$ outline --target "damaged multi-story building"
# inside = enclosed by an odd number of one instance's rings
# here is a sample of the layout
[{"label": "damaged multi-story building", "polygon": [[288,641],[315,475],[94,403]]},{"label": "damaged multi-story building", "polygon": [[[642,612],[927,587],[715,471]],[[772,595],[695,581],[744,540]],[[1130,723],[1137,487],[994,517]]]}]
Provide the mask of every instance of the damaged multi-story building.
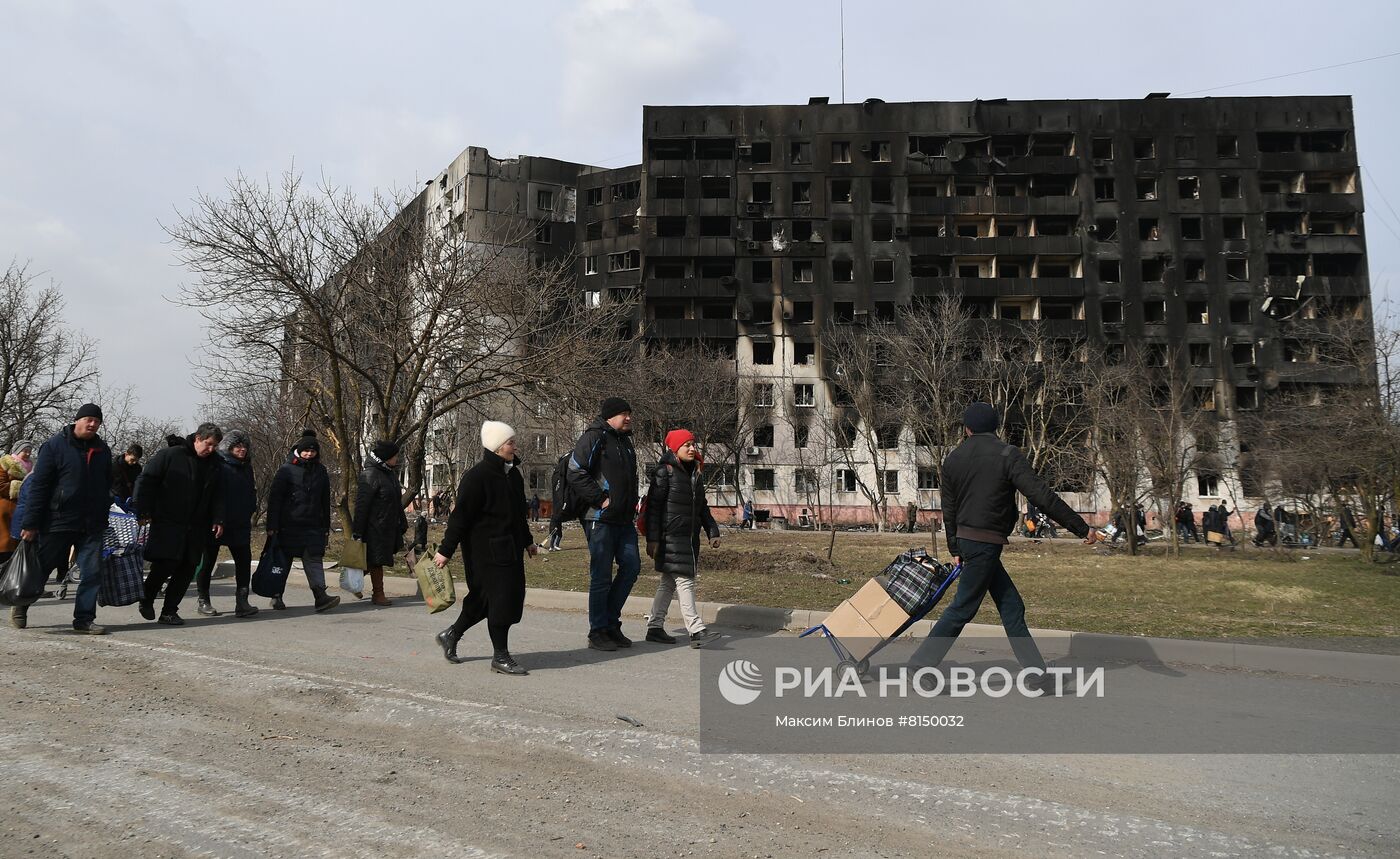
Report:
[{"label": "damaged multi-story building", "polygon": [[[643,114],[642,164],[615,169],[563,165],[557,188],[578,198],[573,238],[579,288],[596,301],[640,290],[644,300],[638,323],[646,339],[699,343],[734,359],[738,378],[779,393],[764,409],[835,413],[819,333],[822,327],[897,318],[903,307],[954,293],[979,317],[1039,321],[1068,337],[1106,348],[1135,341],[1184,355],[1202,404],[1226,423],[1268,404],[1271,395],[1367,382],[1363,368],[1320,364],[1318,345],[1292,335],[1284,320],[1296,317],[1370,317],[1360,183],[1350,97],[1172,99],[1158,93],[1143,100],[1007,101],[830,104],[823,98],[798,106],[646,107]],[[779,419],[752,426],[753,442],[715,476],[721,506],[743,502],[795,522],[809,516],[801,479],[829,481],[832,515],[839,519],[870,518],[854,477],[882,482],[896,516],[911,502],[927,512],[937,509],[936,469],[907,430],[890,444],[895,457],[869,476],[844,472],[878,468],[872,461],[813,476]],[[1188,501],[1246,498],[1234,469],[1228,465],[1188,486]],[[1067,497],[1081,511],[1096,512],[1106,503],[1090,486]],[[528,192],[516,209],[563,229],[552,212],[533,212]]]}]

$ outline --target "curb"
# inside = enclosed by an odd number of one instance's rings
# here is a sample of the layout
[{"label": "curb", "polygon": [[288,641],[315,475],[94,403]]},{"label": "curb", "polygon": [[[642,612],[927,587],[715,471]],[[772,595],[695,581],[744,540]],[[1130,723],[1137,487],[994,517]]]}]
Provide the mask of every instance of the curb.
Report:
[{"label": "curb", "polygon": [[[1172,663],[1205,667],[1276,672],[1373,683],[1400,684],[1400,656],[1196,640],[1145,637],[1048,629],[1031,630],[1045,657],[1125,660],[1138,663]],[[699,602],[700,617],[708,625],[772,632],[801,632],[824,621],[829,612],[709,602]],[[554,611],[587,612],[588,594],[581,592],[526,588],[527,607]],[[1012,651],[1000,625],[968,624],[960,640],[977,654],[1011,655]],[[385,590],[388,597],[411,598],[418,597],[417,579],[399,576],[385,576]],[[622,613],[628,618],[642,618],[650,614],[651,598],[630,596]],[[932,629],[932,620],[917,622],[905,635],[924,638]],[[668,622],[681,623],[679,608],[673,599],[667,618]],[[328,586],[335,587],[337,577],[332,566],[327,567]],[[304,578],[296,575],[288,583],[305,588]]]}]

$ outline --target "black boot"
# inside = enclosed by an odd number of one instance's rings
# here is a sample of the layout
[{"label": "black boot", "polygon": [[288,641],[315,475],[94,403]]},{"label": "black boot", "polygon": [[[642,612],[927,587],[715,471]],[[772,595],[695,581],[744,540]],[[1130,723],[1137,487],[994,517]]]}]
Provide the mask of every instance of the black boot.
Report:
[{"label": "black boot", "polygon": [[240,588],[236,590],[236,601],[235,616],[240,618],[252,616],[258,612],[258,608],[250,604],[248,600],[249,590],[246,588]]},{"label": "black boot", "polygon": [[314,600],[314,608],[316,612],[320,613],[331,609],[339,605],[341,598],[337,595],[329,595],[326,588],[313,588]]},{"label": "black boot", "polygon": [[442,649],[445,658],[449,663],[460,664],[463,660],[457,655],[457,647],[460,637],[451,626],[434,636],[435,640]]},{"label": "black boot", "polygon": [[524,676],[530,673],[516,662],[508,651],[495,651],[489,667],[492,672],[515,676]]},{"label": "black boot", "polygon": [[274,610],[286,610],[287,606],[283,600],[281,595],[271,598],[270,608]]},{"label": "black boot", "polygon": [[222,614],[213,607],[207,595],[200,595],[197,600],[197,613],[203,616],[209,616],[214,617],[219,616]]},{"label": "black boot", "polygon": [[677,639],[668,633],[661,627],[648,627],[645,640],[652,643],[675,644]]}]

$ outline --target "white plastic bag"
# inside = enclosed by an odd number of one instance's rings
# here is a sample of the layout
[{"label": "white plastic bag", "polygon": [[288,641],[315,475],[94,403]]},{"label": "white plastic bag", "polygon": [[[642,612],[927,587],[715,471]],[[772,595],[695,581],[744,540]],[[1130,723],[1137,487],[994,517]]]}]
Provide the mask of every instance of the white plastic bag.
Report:
[{"label": "white plastic bag", "polygon": [[340,589],[353,594],[358,598],[362,597],[365,575],[363,569],[354,567],[342,566],[340,574]]}]

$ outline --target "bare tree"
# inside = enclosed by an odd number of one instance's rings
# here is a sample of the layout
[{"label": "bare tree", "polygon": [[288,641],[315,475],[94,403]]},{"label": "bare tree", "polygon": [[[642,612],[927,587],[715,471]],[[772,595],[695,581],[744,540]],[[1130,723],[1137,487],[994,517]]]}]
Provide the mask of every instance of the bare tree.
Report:
[{"label": "bare tree", "polygon": [[1175,525],[1175,512],[1184,495],[1187,481],[1217,456],[1217,433],[1212,412],[1204,410],[1205,403],[1191,384],[1183,353],[1178,349],[1168,354],[1166,366],[1150,368],[1142,381],[1150,389],[1147,398],[1140,400],[1131,412],[1137,419],[1142,464],[1150,482],[1152,495],[1161,502],[1165,510],[1162,520],[1170,538],[1171,555],[1180,555],[1179,535]]},{"label": "bare tree", "polygon": [[[884,530],[888,496],[885,477],[890,456],[897,454],[901,429],[897,379],[898,375],[885,348],[893,336],[887,327],[890,323],[874,322],[867,326],[825,325],[819,335],[831,373],[829,385],[835,407],[835,442],[867,503],[876,529]],[[867,462],[870,467],[868,471],[859,467]]]},{"label": "bare tree", "polygon": [[306,404],[298,402],[277,383],[263,381],[256,384],[226,387],[218,392],[218,396],[204,408],[211,419],[222,427],[226,435],[234,429],[246,433],[250,440],[250,461],[256,485],[258,511],[265,510],[265,501],[276,471],[286,460],[290,445],[307,422]]},{"label": "bare tree", "polygon": [[38,287],[27,267],[12,260],[0,280],[0,355],[0,450],[10,451],[18,441],[38,441],[72,417],[81,390],[97,381],[96,345],[64,319],[65,302],[57,286]]},{"label": "bare tree", "polygon": [[474,401],[525,389],[569,386],[574,379],[607,373],[630,343],[631,304],[607,299],[592,307],[574,285],[569,261],[547,264],[525,251],[534,226],[527,222],[501,227],[491,241],[473,241],[455,229],[440,230],[427,226],[421,194],[412,200],[377,195],[367,201],[327,183],[313,189],[291,171],[278,182],[259,183],[240,175],[228,182],[223,196],[198,195],[189,211],[167,229],[183,262],[198,278],[181,292],[180,301],[201,311],[208,324],[211,345],[202,358],[215,389],[278,382],[307,406],[313,422],[330,444],[330,457],[341,479],[340,509],[348,517],[349,483],[358,471],[365,442],[376,437],[397,439],[406,447],[409,486],[420,485],[428,435],[437,420]]},{"label": "bare tree", "polygon": [[1144,472],[1141,432],[1143,410],[1148,407],[1144,362],[1136,350],[1123,356],[1092,355],[1086,365],[1085,412],[1092,428],[1089,439],[1080,452],[1082,466],[1096,475],[1109,498],[1112,511],[1122,514],[1130,554],[1136,554],[1139,548],[1134,509],[1144,494],[1143,476]]}]

